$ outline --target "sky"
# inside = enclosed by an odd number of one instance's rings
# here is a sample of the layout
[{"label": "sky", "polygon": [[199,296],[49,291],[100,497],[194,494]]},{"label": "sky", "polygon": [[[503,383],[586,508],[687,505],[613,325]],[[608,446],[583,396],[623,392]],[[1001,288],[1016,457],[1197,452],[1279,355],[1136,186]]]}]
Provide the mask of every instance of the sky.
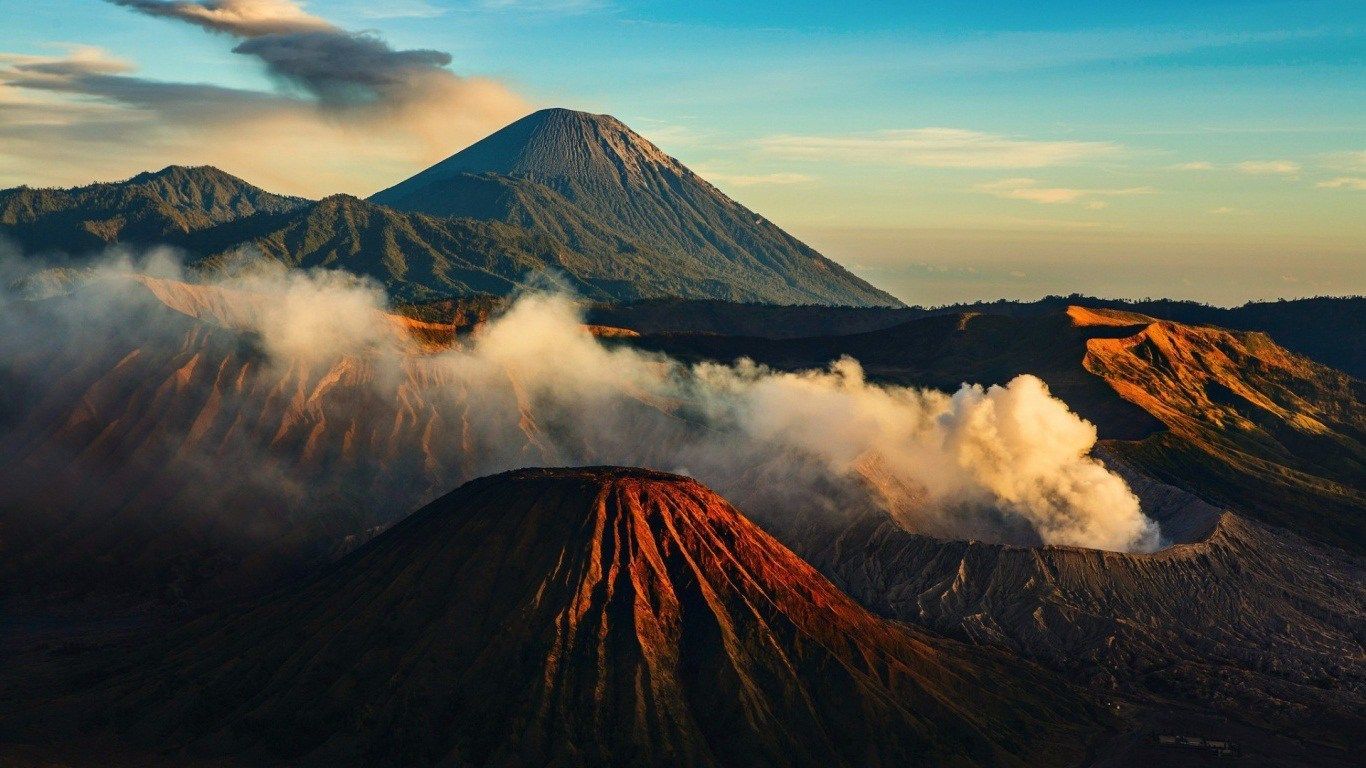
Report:
[{"label": "sky", "polygon": [[390,185],[537,107],[560,106],[613,114],[740,201],[910,304],[1079,293],[1132,298],[1164,296],[1222,304],[1313,295],[1366,294],[1366,2],[1227,2],[1223,1],[895,3],[873,2],[632,2],[628,0],[221,0],[197,3],[155,0],[0,0],[0,185],[62,186],[117,179],[170,164],[214,164],[270,190],[316,197],[339,191],[365,195]]}]

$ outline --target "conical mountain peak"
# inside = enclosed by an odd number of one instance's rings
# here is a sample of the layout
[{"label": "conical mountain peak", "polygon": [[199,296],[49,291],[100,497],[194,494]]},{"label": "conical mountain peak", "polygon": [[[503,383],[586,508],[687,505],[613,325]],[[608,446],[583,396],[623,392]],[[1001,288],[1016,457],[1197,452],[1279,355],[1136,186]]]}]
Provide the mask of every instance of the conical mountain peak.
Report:
[{"label": "conical mountain peak", "polygon": [[[900,305],[896,299],[861,280],[726,195],[613,116],[556,108],[534,112],[412,177],[373,196],[370,201],[409,212],[507,222],[546,237],[598,263],[604,289],[625,299],[671,296],[785,304]],[[624,276],[639,270],[651,275],[647,282],[628,282]]]},{"label": "conical mountain peak", "polygon": [[[1049,710],[1050,702],[1086,710],[1066,688],[1027,669],[1008,670],[995,660],[873,617],[712,491],[690,479],[638,468],[524,469],[473,481],[420,510],[313,580],[171,638],[151,679],[178,680],[195,700],[155,693],[139,702],[134,730],[161,744],[179,742],[191,751],[221,746],[222,734],[260,752],[261,763],[272,764],[287,750],[292,765],[630,765],[683,766],[911,764],[999,765],[1034,756],[1073,727]],[[96,693],[118,703],[157,689],[135,673]],[[965,683],[980,691],[969,705],[959,697]]]},{"label": "conical mountain peak", "polygon": [[[535,112],[507,126],[412,178],[402,185],[449,180],[463,174],[494,174],[538,181],[575,183],[580,185],[615,184],[634,186],[646,183],[647,169],[654,166],[676,173],[686,173],[686,169],[615,117],[560,108],[551,108]],[[376,196],[376,201],[383,203],[389,190]]]}]

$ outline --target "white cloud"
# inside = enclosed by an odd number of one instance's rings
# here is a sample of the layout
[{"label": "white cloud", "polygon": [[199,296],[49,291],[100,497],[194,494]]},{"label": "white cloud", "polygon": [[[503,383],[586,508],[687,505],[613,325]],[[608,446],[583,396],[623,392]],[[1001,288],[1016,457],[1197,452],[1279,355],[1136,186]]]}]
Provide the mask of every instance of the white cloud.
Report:
[{"label": "white cloud", "polygon": [[446,14],[447,10],[425,0],[387,0],[377,6],[373,3],[365,3],[359,11],[359,17],[370,19],[413,18],[434,18]]},{"label": "white cloud", "polygon": [[780,172],[764,174],[732,174],[712,172],[699,173],[713,183],[743,187],[747,186],[776,185],[781,186],[813,183],[816,179],[812,176],[800,173]]},{"label": "white cloud", "polygon": [[1106,202],[1093,198],[1155,194],[1157,190],[1151,187],[1107,188],[1096,189],[1041,186],[1037,180],[1030,178],[1008,178],[976,185],[972,191],[1009,199],[1016,199],[1042,204],[1068,204],[1079,203],[1084,204],[1086,208],[1096,210],[1107,206]]},{"label": "white cloud", "polygon": [[1343,176],[1319,182],[1316,187],[1321,188],[1340,189],[1358,191],[1366,191],[1366,178],[1360,177],[1353,177]]},{"label": "white cloud", "polygon": [[1213,163],[1206,161],[1191,161],[1193,162],[1182,163],[1171,167],[1175,170],[1192,171],[1201,171],[1212,170],[1216,167]]},{"label": "white cloud", "polygon": [[759,139],[759,150],[771,156],[797,160],[825,160],[941,168],[1035,168],[1071,163],[1119,154],[1123,149],[1112,142],[1028,140],[957,128],[929,127],[912,129],[887,130],[863,134],[824,136],[778,135]]},{"label": "white cloud", "polygon": [[1324,167],[1336,170],[1351,172],[1366,172],[1366,149],[1356,151],[1349,151],[1329,153],[1322,156]]},{"label": "white cloud", "polygon": [[1242,173],[1254,175],[1291,175],[1298,174],[1301,170],[1301,165],[1293,161],[1285,160],[1269,160],[1265,161],[1246,161],[1236,164],[1235,169]]},{"label": "white cloud", "polygon": [[522,11],[536,13],[565,14],[575,14],[603,9],[612,5],[608,0],[482,0],[477,4],[484,9],[495,10]]}]

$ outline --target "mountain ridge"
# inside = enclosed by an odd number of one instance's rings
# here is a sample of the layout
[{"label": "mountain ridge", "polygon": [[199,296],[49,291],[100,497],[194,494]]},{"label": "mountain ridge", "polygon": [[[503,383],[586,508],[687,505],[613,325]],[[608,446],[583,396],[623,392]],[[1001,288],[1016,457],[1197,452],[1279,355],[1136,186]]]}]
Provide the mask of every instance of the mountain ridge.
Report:
[{"label": "mountain ridge", "polygon": [[560,283],[594,301],[630,301],[671,296],[792,304],[902,306],[899,300],[876,288],[725,195],[614,118],[558,109],[533,113],[409,179],[364,200],[337,194],[315,201],[275,195],[215,168],[172,166],[122,181],[61,190],[0,189],[0,231],[27,252],[85,257],[112,245],[171,246],[186,250],[191,266],[214,266],[247,250],[293,265],[343,268],[378,279],[398,300],[430,300],[487,293],[506,295],[531,284]]},{"label": "mountain ridge", "polygon": [[301,198],[273,194],[212,166],[173,166],[141,173],[122,181],[100,183],[68,188],[45,188],[19,187],[0,191],[0,228],[23,247],[40,253],[58,249],[74,255],[118,242],[141,245],[167,244],[188,233],[257,213],[282,213],[298,208],[308,202]]}]

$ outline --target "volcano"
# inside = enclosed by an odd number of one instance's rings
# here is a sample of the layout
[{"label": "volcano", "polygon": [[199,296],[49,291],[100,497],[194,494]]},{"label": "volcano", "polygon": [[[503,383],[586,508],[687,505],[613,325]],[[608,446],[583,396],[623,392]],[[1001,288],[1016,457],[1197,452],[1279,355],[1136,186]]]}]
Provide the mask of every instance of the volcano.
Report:
[{"label": "volcano", "polygon": [[[585,267],[619,298],[668,295],[780,304],[828,304],[858,306],[900,306],[894,297],[869,285],[759,215],[737,203],[614,117],[557,108],[535,112],[418,174],[371,197],[369,201],[401,210],[438,216],[508,222],[564,246],[589,263],[567,270],[581,278]],[[644,295],[624,284],[655,286]]]},{"label": "volcano", "polygon": [[320,576],[236,613],[192,625],[154,651],[155,661],[64,704],[76,710],[45,722],[104,723],[122,739],[195,756],[231,755],[252,765],[895,765],[1063,765],[1077,760],[1095,711],[1054,678],[995,652],[953,644],[870,615],[716,494],[687,478],[637,468],[524,469],[473,481],[420,510]]}]

